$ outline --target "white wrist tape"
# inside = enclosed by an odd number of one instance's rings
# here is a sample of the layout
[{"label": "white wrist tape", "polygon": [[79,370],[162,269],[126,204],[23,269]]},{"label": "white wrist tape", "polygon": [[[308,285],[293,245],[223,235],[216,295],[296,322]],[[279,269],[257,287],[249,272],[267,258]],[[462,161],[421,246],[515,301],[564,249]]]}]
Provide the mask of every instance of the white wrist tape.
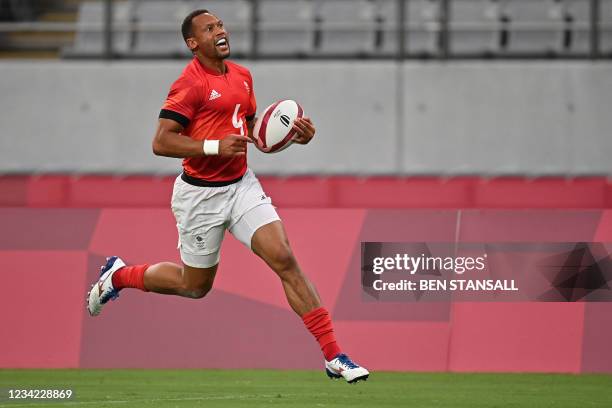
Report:
[{"label": "white wrist tape", "polygon": [[203,151],[205,155],[218,155],[219,153],[219,140],[205,140],[203,144]]}]

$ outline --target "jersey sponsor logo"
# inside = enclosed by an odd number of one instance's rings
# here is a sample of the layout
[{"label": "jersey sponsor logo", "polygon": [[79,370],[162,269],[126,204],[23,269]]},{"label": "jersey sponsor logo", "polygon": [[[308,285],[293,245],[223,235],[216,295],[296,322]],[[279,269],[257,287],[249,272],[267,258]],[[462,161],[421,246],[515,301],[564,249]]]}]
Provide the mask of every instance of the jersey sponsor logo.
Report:
[{"label": "jersey sponsor logo", "polygon": [[213,89],[210,94],[209,99],[209,101],[211,101],[220,97],[221,97],[221,94],[215,90]]}]

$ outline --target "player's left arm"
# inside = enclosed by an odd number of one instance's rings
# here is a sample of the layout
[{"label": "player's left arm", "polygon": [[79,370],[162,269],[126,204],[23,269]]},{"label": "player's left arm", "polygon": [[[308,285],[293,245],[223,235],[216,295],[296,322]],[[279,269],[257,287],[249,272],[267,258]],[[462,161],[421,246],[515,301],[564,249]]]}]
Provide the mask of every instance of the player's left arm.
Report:
[{"label": "player's left arm", "polygon": [[311,141],[315,134],[316,130],[310,118],[308,117],[302,117],[294,120],[293,128],[296,132],[293,138],[293,142],[300,144],[306,144]]}]

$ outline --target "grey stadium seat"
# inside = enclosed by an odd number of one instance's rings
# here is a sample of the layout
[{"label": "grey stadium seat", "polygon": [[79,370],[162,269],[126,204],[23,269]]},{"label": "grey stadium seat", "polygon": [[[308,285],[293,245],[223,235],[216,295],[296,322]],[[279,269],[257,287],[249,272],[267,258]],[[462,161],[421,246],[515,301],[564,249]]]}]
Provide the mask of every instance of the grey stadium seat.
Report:
[{"label": "grey stadium seat", "polygon": [[376,25],[374,4],[367,0],[326,0],[318,3],[318,14],[321,19],[321,37],[320,48],[316,51],[321,54],[336,55],[368,55],[375,52],[375,33]]},{"label": "grey stadium seat", "polygon": [[375,54],[380,55],[395,55],[398,51],[398,41],[399,13],[397,0],[379,0],[375,2],[375,15],[376,13],[378,23],[376,28],[377,32],[381,37],[380,40],[382,44],[376,44]]},{"label": "grey stadium seat", "polygon": [[451,4],[449,27],[451,32],[450,39],[450,50],[452,54],[460,55],[463,54],[478,54],[495,53],[499,51],[501,22],[500,17],[500,6],[498,1],[494,0],[453,0]]},{"label": "grey stadium seat", "polygon": [[505,2],[505,12],[510,18],[510,36],[508,48],[509,53],[560,53],[563,49],[562,43],[563,31],[563,11],[561,3],[553,0],[513,0]]},{"label": "grey stadium seat", "polygon": [[564,5],[565,7],[565,11],[572,19],[571,30],[572,28],[572,39],[566,52],[573,54],[587,54],[590,50],[590,0],[566,0]]},{"label": "grey stadium seat", "polygon": [[260,0],[259,7],[259,52],[263,55],[285,55],[290,56],[309,55],[313,52],[314,40],[314,7],[312,1],[306,0],[296,0],[292,1],[280,0]]},{"label": "grey stadium seat", "polygon": [[441,5],[441,0],[411,0],[407,2],[405,21],[407,25],[405,28],[406,34],[406,46],[408,54],[427,55],[434,55],[439,53],[439,47],[438,42],[440,25],[439,24]]},{"label": "grey stadium seat", "polygon": [[612,0],[601,0],[600,17],[601,36],[600,41],[600,48],[601,52],[607,55],[612,55]]},{"label": "grey stadium seat", "polygon": [[[77,26],[74,45],[63,50],[63,54],[67,56],[96,56],[101,55],[104,51],[105,35],[103,31],[104,23],[104,1],[87,1],[80,3],[78,13],[77,22]],[[124,55],[128,53],[131,46],[129,25],[131,18],[132,9],[130,2],[120,2],[114,1],[113,6],[113,50],[115,54]]]},{"label": "grey stadium seat", "polygon": [[157,56],[161,57],[168,56],[188,55],[189,51],[185,45],[180,32],[181,23],[188,11],[185,3],[178,1],[149,0],[138,3],[135,13],[138,29],[134,50],[134,55]]}]

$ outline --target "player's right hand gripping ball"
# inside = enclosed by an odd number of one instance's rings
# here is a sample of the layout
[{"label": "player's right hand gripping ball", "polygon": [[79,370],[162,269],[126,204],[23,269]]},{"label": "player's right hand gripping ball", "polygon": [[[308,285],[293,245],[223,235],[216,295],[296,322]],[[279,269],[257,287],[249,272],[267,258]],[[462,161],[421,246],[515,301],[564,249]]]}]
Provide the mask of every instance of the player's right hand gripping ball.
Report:
[{"label": "player's right hand gripping ball", "polygon": [[292,139],[296,131],[292,129],[295,119],[303,117],[303,109],[295,100],[282,100],[274,103],[266,108],[262,115],[258,118],[253,131],[254,142],[259,150],[266,153],[275,153],[285,149],[293,143]]}]

